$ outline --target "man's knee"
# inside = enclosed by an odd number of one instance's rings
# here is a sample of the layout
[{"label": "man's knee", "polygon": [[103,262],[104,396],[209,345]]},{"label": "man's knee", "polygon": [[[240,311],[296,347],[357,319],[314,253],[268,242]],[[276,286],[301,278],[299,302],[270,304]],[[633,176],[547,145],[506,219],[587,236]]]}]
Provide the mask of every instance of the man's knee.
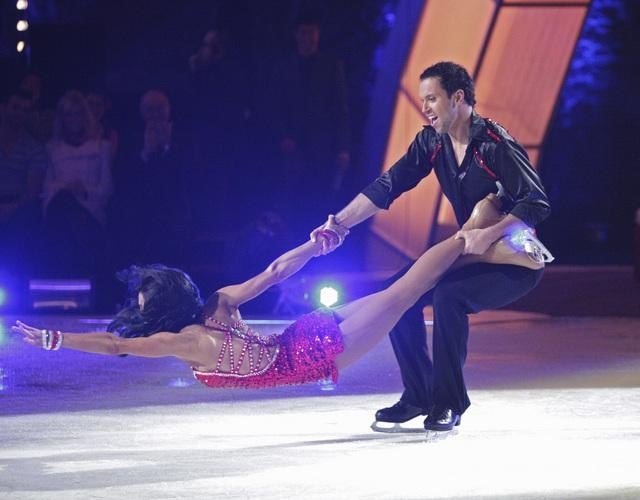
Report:
[{"label": "man's knee", "polygon": [[469,310],[469,308],[463,292],[457,284],[455,283],[442,282],[435,287],[433,294],[433,306],[435,311],[446,309],[449,310],[457,310],[465,313],[474,312]]}]

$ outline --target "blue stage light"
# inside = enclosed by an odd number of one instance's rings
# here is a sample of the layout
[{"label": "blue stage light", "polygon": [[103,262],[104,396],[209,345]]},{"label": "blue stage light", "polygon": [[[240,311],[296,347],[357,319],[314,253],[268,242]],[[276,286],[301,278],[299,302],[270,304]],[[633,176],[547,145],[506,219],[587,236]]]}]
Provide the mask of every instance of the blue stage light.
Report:
[{"label": "blue stage light", "polygon": [[5,289],[1,287],[0,288],[0,307],[4,306],[6,302],[7,298],[7,293]]}]

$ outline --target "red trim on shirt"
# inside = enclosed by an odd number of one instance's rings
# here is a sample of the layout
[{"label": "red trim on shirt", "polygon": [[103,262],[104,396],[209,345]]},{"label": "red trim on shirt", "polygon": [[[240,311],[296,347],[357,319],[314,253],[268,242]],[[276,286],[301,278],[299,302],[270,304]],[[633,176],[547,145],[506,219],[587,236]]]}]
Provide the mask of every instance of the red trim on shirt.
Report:
[{"label": "red trim on shirt", "polygon": [[436,158],[442,147],[442,143],[440,142],[438,142],[432,154],[431,159],[432,166]]},{"label": "red trim on shirt", "polygon": [[497,179],[497,175],[486,165],[476,148],[474,148],[473,153],[476,160],[481,167],[493,180]]}]

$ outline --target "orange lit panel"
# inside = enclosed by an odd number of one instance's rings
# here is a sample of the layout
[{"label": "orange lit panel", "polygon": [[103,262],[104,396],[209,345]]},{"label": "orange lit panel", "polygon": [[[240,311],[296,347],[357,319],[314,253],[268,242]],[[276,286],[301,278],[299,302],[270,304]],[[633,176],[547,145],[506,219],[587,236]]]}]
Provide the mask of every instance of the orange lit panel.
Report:
[{"label": "orange lit panel", "polygon": [[472,8],[468,0],[429,0],[426,4],[421,17],[401,82],[405,90],[412,95],[417,95],[417,89],[419,82],[419,75],[429,66],[439,61],[446,60],[454,61],[464,66],[472,75],[495,8],[495,0],[474,0]]},{"label": "orange lit panel", "polygon": [[457,228],[457,222],[453,208],[447,198],[443,196],[441,202],[440,208],[439,208],[437,221],[438,225],[455,225]]},{"label": "orange lit panel", "polygon": [[518,5],[545,4],[581,5],[588,6],[592,0],[504,0],[503,6],[516,6]]},{"label": "orange lit panel", "polygon": [[539,7],[535,8],[501,8],[490,43],[476,82],[476,92],[480,114],[493,118],[505,126],[514,137],[522,143],[536,145],[541,144],[580,30],[587,11],[584,7],[569,8]]},{"label": "orange lit panel", "polygon": [[[397,199],[388,210],[380,211],[374,218],[371,229],[382,238],[402,252],[413,258],[417,258],[425,249],[431,224],[434,218],[438,199],[440,195],[439,185],[435,175],[430,175],[414,188]],[[400,92],[397,101],[384,163],[386,169],[404,154],[417,133],[421,130],[423,123],[422,116],[405,95]]]},{"label": "orange lit panel", "polygon": [[536,148],[531,147],[527,148],[527,151],[530,161],[533,166],[537,168],[537,165],[539,157],[539,148]]}]

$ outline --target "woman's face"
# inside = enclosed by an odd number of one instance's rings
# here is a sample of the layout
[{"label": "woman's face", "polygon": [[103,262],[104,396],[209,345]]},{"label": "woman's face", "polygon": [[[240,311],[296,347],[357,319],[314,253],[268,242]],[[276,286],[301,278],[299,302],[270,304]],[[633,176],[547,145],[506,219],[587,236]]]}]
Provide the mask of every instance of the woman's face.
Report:
[{"label": "woman's face", "polygon": [[71,104],[64,109],[62,118],[63,128],[69,135],[74,136],[83,134],[85,132],[86,128],[85,116],[82,107]]}]

